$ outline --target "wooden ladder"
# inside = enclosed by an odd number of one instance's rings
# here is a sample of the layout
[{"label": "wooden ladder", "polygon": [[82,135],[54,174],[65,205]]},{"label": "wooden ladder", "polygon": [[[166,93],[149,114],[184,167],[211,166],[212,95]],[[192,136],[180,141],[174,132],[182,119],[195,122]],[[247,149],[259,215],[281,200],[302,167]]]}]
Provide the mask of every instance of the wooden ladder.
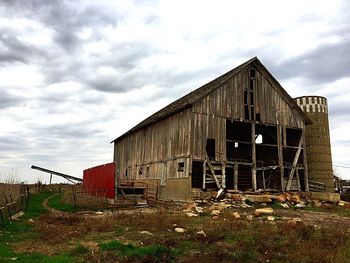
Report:
[{"label": "wooden ladder", "polygon": [[209,186],[215,185],[218,189],[222,189],[226,188],[225,175],[225,163],[221,162],[213,162],[209,160],[210,159],[206,157],[203,164],[203,189],[205,189]]}]

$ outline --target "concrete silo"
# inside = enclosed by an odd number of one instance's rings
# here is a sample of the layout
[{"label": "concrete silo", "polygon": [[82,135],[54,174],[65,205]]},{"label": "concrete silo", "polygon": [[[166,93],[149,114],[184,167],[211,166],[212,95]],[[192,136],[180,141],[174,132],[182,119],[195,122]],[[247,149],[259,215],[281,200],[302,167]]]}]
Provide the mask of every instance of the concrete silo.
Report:
[{"label": "concrete silo", "polygon": [[332,162],[330,138],[328,115],[327,99],[320,96],[302,96],[294,99],[300,107],[305,113],[308,118],[312,121],[312,124],[307,125],[305,130],[306,150],[308,169],[309,180],[325,183],[327,193],[328,192],[334,192],[334,182],[333,177]]}]

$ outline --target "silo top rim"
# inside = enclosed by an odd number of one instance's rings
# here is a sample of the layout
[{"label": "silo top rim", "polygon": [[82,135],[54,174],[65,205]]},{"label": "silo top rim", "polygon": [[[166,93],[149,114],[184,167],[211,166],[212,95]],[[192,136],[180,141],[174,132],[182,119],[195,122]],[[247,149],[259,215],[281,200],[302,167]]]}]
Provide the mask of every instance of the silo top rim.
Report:
[{"label": "silo top rim", "polygon": [[293,98],[294,100],[298,99],[305,98],[313,97],[322,98],[326,100],[327,100],[327,98],[323,96],[315,95],[308,95],[306,96],[301,96]]}]

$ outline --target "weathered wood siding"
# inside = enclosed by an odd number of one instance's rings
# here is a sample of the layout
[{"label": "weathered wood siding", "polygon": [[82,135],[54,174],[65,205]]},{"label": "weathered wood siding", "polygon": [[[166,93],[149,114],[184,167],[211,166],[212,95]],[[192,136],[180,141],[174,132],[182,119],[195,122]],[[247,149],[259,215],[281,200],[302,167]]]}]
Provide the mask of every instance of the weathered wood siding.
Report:
[{"label": "weathered wood siding", "polygon": [[[216,160],[225,160],[226,154],[226,119],[244,120],[244,90],[249,85],[248,78],[248,68],[230,78],[220,85],[220,87],[202,99],[196,102],[192,107],[192,138],[191,153],[194,159],[203,159],[205,155],[206,141],[207,138],[215,139],[216,145]],[[298,112],[292,109],[283,95],[272,79],[265,73],[256,68],[256,84],[254,88],[255,96],[255,111],[260,113],[260,118],[262,123],[289,127],[304,128],[304,121]]]},{"label": "weathered wood siding", "polygon": [[[123,178],[126,174],[126,168],[127,170],[128,179],[160,179],[162,185],[167,183],[162,181],[167,178],[180,178],[187,177],[189,173],[190,136],[190,124],[189,110],[185,110],[138,131],[116,142],[114,146],[114,162],[116,162],[118,174]],[[185,162],[184,171],[178,172],[177,167],[179,162]]]}]

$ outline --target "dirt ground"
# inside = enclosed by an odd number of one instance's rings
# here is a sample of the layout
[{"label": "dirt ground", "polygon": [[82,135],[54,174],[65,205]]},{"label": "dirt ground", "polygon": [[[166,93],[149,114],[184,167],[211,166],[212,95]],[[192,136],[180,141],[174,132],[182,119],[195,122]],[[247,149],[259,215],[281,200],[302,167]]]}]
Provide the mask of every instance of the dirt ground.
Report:
[{"label": "dirt ground", "polygon": [[[274,209],[272,219],[266,215],[254,216],[255,210],[261,208],[266,208],[266,204],[262,205],[242,207],[233,207],[223,202],[205,204],[185,203],[181,205],[175,204],[153,208],[127,209],[97,213],[65,213],[49,207],[47,198],[43,204],[50,212],[42,215],[32,223],[35,237],[17,242],[12,247],[16,252],[27,253],[38,253],[49,256],[59,255],[63,253],[71,253],[73,259],[77,262],[166,262],[170,261],[179,262],[189,262],[199,259],[204,262],[222,261],[221,262],[346,262],[348,254],[344,249],[350,244],[350,236],[343,230],[349,230],[350,218],[339,214],[339,207],[335,204],[324,211],[309,211],[303,208]],[[139,255],[127,251],[128,247],[135,251],[143,247]],[[200,213],[188,213],[188,211],[203,211]],[[156,248],[155,252],[145,250]],[[213,215],[213,210],[218,211],[217,215]],[[350,212],[349,208],[341,208]],[[105,244],[107,251],[102,249]],[[184,229],[177,233],[177,229]],[[301,253],[294,253],[297,249]],[[157,258],[158,251],[161,256]]]}]

